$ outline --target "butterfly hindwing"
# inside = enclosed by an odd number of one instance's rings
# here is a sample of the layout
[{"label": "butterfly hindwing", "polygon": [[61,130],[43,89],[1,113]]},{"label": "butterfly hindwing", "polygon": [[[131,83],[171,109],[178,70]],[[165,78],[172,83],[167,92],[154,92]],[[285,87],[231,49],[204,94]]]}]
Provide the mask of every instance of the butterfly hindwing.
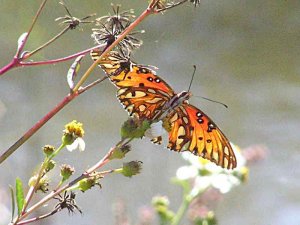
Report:
[{"label": "butterfly hindwing", "polygon": [[135,116],[140,119],[145,119],[152,120],[161,113],[161,109],[166,102],[168,102],[170,98],[167,94],[162,94],[162,92],[158,90],[147,88],[144,86],[139,87],[132,87],[122,88],[118,90],[117,95],[119,100],[124,107],[130,114]]},{"label": "butterfly hindwing", "polygon": [[170,126],[169,131],[169,141],[168,148],[175,151],[182,151],[187,150],[198,156],[200,156],[211,161],[224,168],[231,169],[236,168],[236,159],[230,143],[222,132],[209,117],[200,110],[190,104],[184,103],[170,114],[166,119],[169,123]]}]

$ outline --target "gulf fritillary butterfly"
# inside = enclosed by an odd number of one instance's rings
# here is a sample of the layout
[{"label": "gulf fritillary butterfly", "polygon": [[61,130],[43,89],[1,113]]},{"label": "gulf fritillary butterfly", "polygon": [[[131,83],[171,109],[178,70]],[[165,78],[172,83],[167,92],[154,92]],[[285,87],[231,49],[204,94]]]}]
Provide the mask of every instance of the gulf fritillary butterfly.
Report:
[{"label": "gulf fritillary butterfly", "polygon": [[[118,99],[131,116],[152,121],[162,121],[163,126],[169,134],[169,142],[167,148],[179,152],[187,150],[196,155],[207,159],[224,168],[231,169],[235,168],[237,163],[235,155],[231,146],[228,140],[222,132],[208,116],[200,110],[187,102],[191,95],[189,92],[183,91],[177,95],[173,90],[164,80],[157,76],[155,72],[147,67],[135,64],[125,57],[116,52],[110,52],[100,61],[99,65],[118,89],[117,94]],[[99,50],[92,50],[91,55],[94,60],[97,60],[100,54]],[[151,140],[155,143],[161,144],[163,138],[159,136]]]}]

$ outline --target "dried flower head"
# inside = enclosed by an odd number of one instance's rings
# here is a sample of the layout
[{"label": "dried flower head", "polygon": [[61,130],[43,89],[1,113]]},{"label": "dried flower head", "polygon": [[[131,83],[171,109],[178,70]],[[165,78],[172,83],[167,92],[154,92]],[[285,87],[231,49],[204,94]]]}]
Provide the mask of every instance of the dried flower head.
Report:
[{"label": "dried flower head", "polygon": [[[119,12],[120,7],[119,5],[115,7],[113,5],[113,10],[114,14],[102,17],[96,19],[96,24],[97,28],[94,27],[92,37],[96,43],[101,45],[105,44],[108,48],[123,32],[131,23],[131,20],[135,17],[132,10],[121,12]],[[145,31],[135,31],[137,32],[132,32],[125,37],[116,47],[123,52],[128,52],[141,46],[142,41],[134,36],[134,35],[138,33],[142,33]]]},{"label": "dried flower head", "polygon": [[59,25],[67,24],[70,29],[76,29],[80,24],[87,23],[92,23],[95,21],[87,21],[85,20],[91,17],[96,15],[97,14],[92,14],[87,16],[80,19],[72,16],[69,10],[63,1],[61,0],[59,3],[64,7],[68,14],[63,17],[59,17],[54,20],[57,21],[63,21],[59,23],[61,24]]},{"label": "dried flower head", "polygon": [[82,212],[80,208],[77,205],[75,201],[76,194],[73,192],[71,191],[69,194],[66,190],[63,195],[60,194],[57,196],[53,198],[59,201],[57,205],[55,206],[55,210],[60,211],[64,209],[67,209],[69,213],[74,213],[74,211],[75,209],[81,213],[82,215]]}]

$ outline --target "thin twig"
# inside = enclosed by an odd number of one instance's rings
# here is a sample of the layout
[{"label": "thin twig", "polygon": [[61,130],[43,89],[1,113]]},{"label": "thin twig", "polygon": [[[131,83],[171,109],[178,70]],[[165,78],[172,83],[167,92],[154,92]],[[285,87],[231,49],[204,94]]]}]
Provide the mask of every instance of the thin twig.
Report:
[{"label": "thin twig", "polygon": [[30,57],[42,49],[46,47],[56,40],[70,29],[70,26],[65,27],[61,32],[60,32],[48,41],[39,47],[34,50],[30,52],[25,54],[22,58],[22,60],[24,60]]},{"label": "thin twig", "polygon": [[19,47],[17,52],[16,55],[18,57],[22,51],[24,47],[31,32],[32,31],[35,24],[47,1],[48,0],[44,0],[40,6],[36,14],[33,19],[33,21],[31,25],[28,30],[27,35],[24,40],[21,46]]},{"label": "thin twig", "polygon": [[44,219],[48,217],[53,215],[59,211],[59,208],[58,208],[54,210],[53,211],[43,215],[33,218],[26,220],[16,223],[16,225],[22,225],[27,224],[38,221],[39,220]]},{"label": "thin twig", "polygon": [[[65,57],[51,60],[44,61],[32,62],[20,62],[20,66],[33,66],[44,65],[57,63],[66,61],[77,57],[81,55],[84,55],[90,52],[91,50],[99,48],[100,49],[104,48],[105,44],[101,44],[103,45],[98,45],[88,49],[82,51]],[[1,71],[0,73],[1,75]]]}]

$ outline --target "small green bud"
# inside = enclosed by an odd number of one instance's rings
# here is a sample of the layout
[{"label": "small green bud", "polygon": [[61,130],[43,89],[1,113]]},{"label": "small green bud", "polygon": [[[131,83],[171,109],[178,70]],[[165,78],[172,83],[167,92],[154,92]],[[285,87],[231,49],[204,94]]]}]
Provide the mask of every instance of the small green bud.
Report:
[{"label": "small green bud", "polygon": [[50,160],[47,164],[45,170],[47,172],[48,172],[54,168],[56,164],[57,163],[53,160]]},{"label": "small green bud", "polygon": [[82,191],[83,192],[84,192],[90,189],[97,184],[98,184],[97,181],[96,177],[91,177],[89,178],[85,178],[79,181],[78,184],[78,189]]},{"label": "small green bud", "polygon": [[75,171],[74,167],[69,166],[71,165],[63,164],[60,168],[60,176],[62,177],[62,181],[64,181],[68,179],[69,179],[69,178]]},{"label": "small green bud", "polygon": [[170,203],[168,198],[165,196],[157,196],[153,197],[152,201],[152,205],[155,207],[164,207],[168,208]]},{"label": "small green bud", "polygon": [[127,177],[131,177],[135,175],[139,174],[142,168],[142,166],[141,168],[142,162],[140,161],[130,161],[132,162],[124,163],[123,162],[123,167],[120,171],[123,175]]},{"label": "small green bud", "polygon": [[140,120],[136,118],[130,118],[122,125],[121,132],[121,136],[123,139],[130,138],[141,138],[143,137],[146,130],[150,128],[150,122],[147,120]]},{"label": "small green bud", "polygon": [[120,159],[124,158],[127,153],[131,150],[131,148],[130,150],[131,146],[127,144],[128,145],[123,145],[120,147],[115,148],[115,149],[109,158],[111,159],[109,160],[116,159]]},{"label": "small green bud", "polygon": [[48,156],[52,155],[55,150],[55,147],[50,145],[46,145],[43,147],[43,151],[46,156]]},{"label": "small green bud", "polygon": [[157,196],[152,199],[152,204],[160,219],[164,224],[169,221],[171,221],[174,217],[174,212],[168,209],[170,203],[169,202],[168,198],[165,196]]},{"label": "small green bud", "polygon": [[[49,179],[44,175],[39,181],[39,183],[36,188],[36,191],[43,191],[41,192],[46,193],[49,189],[48,190],[49,183]],[[34,176],[29,179],[28,185],[31,187],[36,185],[37,179],[37,175]]]}]

